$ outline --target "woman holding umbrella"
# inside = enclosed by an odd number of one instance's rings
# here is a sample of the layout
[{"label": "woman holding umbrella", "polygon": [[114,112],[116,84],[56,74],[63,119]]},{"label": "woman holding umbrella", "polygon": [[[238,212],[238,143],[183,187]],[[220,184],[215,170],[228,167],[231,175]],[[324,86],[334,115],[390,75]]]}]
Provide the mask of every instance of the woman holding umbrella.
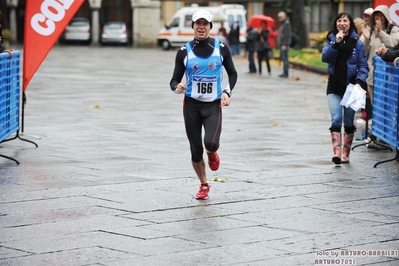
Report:
[{"label": "woman holding umbrella", "polygon": [[275,31],[271,28],[275,25],[275,21],[272,17],[260,14],[256,14],[252,16],[251,17],[249,21],[247,26],[255,28],[260,28],[262,22],[266,22],[267,28],[269,32],[269,34],[268,41],[271,48],[269,51],[269,59],[273,59],[274,57],[272,49],[275,48],[276,44],[276,38],[279,34],[278,30]]},{"label": "woman holding umbrella", "polygon": [[269,52],[271,49],[271,47],[268,40],[269,38],[269,30],[268,30],[266,21],[262,21],[260,27],[258,31],[257,47],[258,63],[259,71],[259,75],[263,74],[262,73],[262,61],[264,60],[266,61],[267,69],[270,77],[271,73],[271,70],[269,58]]}]

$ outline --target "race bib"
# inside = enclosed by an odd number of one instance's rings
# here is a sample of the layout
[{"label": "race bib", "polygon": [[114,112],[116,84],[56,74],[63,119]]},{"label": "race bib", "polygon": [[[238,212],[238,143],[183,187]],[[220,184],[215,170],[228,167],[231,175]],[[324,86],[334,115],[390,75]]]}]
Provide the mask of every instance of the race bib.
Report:
[{"label": "race bib", "polygon": [[192,90],[191,97],[200,101],[209,102],[214,101],[217,97],[217,76],[196,76],[194,75],[192,79]]}]

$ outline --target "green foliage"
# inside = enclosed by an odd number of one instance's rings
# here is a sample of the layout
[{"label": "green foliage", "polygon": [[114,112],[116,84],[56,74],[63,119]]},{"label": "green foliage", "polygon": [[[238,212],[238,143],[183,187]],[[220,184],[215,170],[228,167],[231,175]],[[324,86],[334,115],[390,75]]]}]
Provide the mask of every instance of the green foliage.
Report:
[{"label": "green foliage", "polygon": [[4,29],[3,28],[2,33],[3,40],[10,41],[12,41],[12,35],[10,30],[8,29]]},{"label": "green foliage", "polygon": [[325,31],[316,36],[316,38],[314,40],[314,44],[315,48],[319,50],[320,52],[325,45],[326,43],[326,37],[328,33],[328,31]]},{"label": "green foliage", "polygon": [[327,65],[327,64],[321,61],[321,53],[318,49],[312,48],[303,48],[305,49],[300,49],[296,50],[292,49],[289,50],[289,61],[295,63],[308,66],[315,68],[326,69]]}]

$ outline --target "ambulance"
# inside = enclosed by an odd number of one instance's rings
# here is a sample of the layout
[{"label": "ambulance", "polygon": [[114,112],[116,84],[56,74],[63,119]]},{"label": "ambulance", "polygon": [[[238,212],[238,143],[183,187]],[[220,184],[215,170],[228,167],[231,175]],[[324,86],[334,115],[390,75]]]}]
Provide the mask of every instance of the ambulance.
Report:
[{"label": "ambulance", "polygon": [[158,33],[157,44],[164,50],[168,50],[172,48],[180,47],[193,39],[194,35],[192,27],[192,15],[197,11],[201,9],[209,11],[213,16],[213,26],[210,32],[210,36],[223,40],[223,37],[217,35],[218,31],[222,24],[229,34],[230,30],[230,26],[238,22],[240,29],[240,43],[246,43],[246,33],[247,27],[246,14],[247,12],[243,5],[235,4],[223,4],[223,5],[207,7],[200,7],[194,6],[181,8],[176,12],[165,26]]}]

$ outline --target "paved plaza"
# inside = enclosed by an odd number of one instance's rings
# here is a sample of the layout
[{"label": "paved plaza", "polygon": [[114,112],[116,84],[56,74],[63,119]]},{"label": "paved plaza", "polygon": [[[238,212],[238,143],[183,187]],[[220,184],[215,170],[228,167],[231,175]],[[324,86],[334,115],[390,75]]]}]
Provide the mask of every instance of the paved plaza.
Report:
[{"label": "paved plaza", "polygon": [[210,198],[204,201],[193,199],[200,185],[191,166],[189,147],[184,128],[182,112],[182,95],[173,94],[169,88],[176,51],[115,47],[90,47],[73,45],[54,47],[36,73],[26,91],[27,103],[24,109],[24,129],[20,138],[35,142],[38,147],[19,138],[0,144],[0,154],[15,158],[19,163],[0,157],[0,266],[68,266],[99,265],[103,266],[224,265],[256,266],[273,265],[399,265],[399,163],[393,161],[374,166],[377,162],[395,157],[396,151],[368,149],[363,145],[352,150],[349,165],[336,166],[331,162],[332,148],[329,131],[330,119],[326,99],[326,76],[299,69],[290,69],[290,79],[281,79],[282,67],[274,61],[271,76],[265,75],[265,65],[263,76],[248,74],[248,62],[242,58],[234,58],[239,76],[230,107],[223,107],[223,127],[219,152],[222,164],[217,172],[207,171],[211,187]]}]

